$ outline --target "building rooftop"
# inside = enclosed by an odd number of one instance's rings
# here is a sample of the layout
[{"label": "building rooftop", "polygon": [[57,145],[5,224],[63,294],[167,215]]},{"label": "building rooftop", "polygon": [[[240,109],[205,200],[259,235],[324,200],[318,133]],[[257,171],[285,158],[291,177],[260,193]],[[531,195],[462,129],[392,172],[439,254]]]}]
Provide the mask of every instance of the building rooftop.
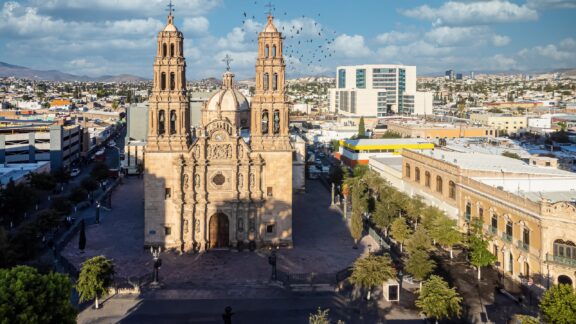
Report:
[{"label": "building rooftop", "polygon": [[400,139],[369,139],[349,140],[345,140],[345,143],[350,146],[367,146],[365,147],[374,146],[394,145],[413,144],[433,144],[433,142],[429,140],[424,139],[412,138],[404,138]]},{"label": "building rooftop", "polygon": [[51,162],[45,161],[40,162],[31,163],[9,164],[0,164],[0,188],[6,185],[11,179],[16,181],[29,173],[37,170],[46,166]]}]

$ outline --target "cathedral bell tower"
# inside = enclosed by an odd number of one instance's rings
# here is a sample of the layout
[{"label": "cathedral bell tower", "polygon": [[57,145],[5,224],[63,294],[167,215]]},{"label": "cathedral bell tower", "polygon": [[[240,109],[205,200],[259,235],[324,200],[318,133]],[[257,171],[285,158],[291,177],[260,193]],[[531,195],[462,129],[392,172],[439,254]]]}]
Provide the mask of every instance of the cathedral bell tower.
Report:
[{"label": "cathedral bell tower", "polygon": [[289,135],[289,112],[285,92],[285,63],[283,57],[283,41],[282,36],[273,23],[273,16],[269,15],[264,31],[259,34],[258,41],[258,56],[256,64],[256,78],[255,95],[252,100],[251,113],[251,137],[252,145],[255,150],[290,150]]},{"label": "cathedral bell tower", "polygon": [[183,52],[183,34],[174,26],[174,18],[170,9],[166,27],[158,34],[157,51],[154,63],[154,76],[152,93],[149,100],[149,127],[146,151],[186,151],[190,141],[189,100],[186,89],[186,64]]}]

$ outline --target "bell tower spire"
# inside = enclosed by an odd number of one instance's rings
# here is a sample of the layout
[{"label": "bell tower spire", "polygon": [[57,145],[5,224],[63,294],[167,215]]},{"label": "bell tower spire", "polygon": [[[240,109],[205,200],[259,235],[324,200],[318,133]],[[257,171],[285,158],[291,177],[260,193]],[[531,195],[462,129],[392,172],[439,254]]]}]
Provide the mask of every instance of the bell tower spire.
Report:
[{"label": "bell tower spire", "polygon": [[267,19],[267,23],[263,31],[258,36],[258,55],[256,65],[256,80],[255,95],[252,102],[251,115],[251,132],[252,142],[257,149],[289,149],[289,114],[285,91],[285,62],[283,58],[283,37],[274,24],[271,10]]},{"label": "bell tower spire", "polygon": [[173,3],[169,1],[167,23],[162,31],[158,33],[157,42],[157,51],[154,63],[154,76],[152,93],[149,100],[149,125],[147,150],[168,151],[185,151],[190,141],[189,101],[186,88],[186,64],[183,51],[183,34],[174,26]]}]

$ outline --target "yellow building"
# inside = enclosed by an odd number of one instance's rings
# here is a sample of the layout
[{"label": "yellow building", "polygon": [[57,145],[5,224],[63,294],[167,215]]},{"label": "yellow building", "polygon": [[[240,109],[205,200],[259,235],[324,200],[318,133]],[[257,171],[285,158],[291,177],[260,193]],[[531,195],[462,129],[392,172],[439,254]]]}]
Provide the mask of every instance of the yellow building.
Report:
[{"label": "yellow building", "polygon": [[434,144],[428,140],[409,138],[405,138],[401,139],[371,139],[349,140],[341,140],[340,143],[339,152],[335,153],[335,157],[339,159],[348,166],[353,167],[357,165],[367,165],[370,157],[388,157],[400,155],[404,149],[430,150],[434,149]]},{"label": "yellow building", "polygon": [[431,123],[419,120],[417,121],[389,122],[387,126],[389,131],[398,133],[404,137],[416,138],[433,139],[447,138],[449,139],[467,137],[492,137],[496,136],[496,129],[488,126],[472,126],[464,124],[438,123]]},{"label": "yellow building", "polygon": [[402,180],[412,188],[411,195],[431,196],[456,208],[459,225],[464,232],[468,231],[472,220],[479,217],[482,221],[484,230],[491,239],[490,250],[498,258],[499,269],[509,278],[526,283],[532,282],[546,288],[553,283],[566,283],[574,285],[576,281],[576,193],[576,177],[573,173],[551,168],[543,168],[527,164],[519,160],[507,158],[502,156],[476,153],[459,153],[440,150],[428,151],[417,151],[407,150],[402,153]]},{"label": "yellow building", "polygon": [[523,116],[516,116],[501,114],[470,114],[470,120],[474,123],[497,129],[499,131],[504,131],[508,134],[512,134],[524,132],[527,127],[527,117]]}]

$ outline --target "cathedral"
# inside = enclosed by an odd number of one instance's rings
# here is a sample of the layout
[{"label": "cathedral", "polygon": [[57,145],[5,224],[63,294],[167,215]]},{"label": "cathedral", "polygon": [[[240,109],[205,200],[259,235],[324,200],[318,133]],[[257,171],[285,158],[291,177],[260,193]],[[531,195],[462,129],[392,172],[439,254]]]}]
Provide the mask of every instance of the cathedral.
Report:
[{"label": "cathedral", "polygon": [[222,88],[207,101],[202,110],[201,127],[191,130],[189,116],[190,105],[186,87],[186,64],[183,52],[183,34],[175,27],[173,13],[169,13],[166,27],[158,34],[154,71],[153,88],[149,101],[149,123],[144,163],[145,209],[145,246],[157,245],[186,252],[204,251],[211,249],[243,249],[274,245],[292,247],[292,216],[293,160],[297,154],[289,132],[289,110],[285,93],[285,63],[283,57],[283,37],[274,25],[271,14],[258,38],[258,52],[255,69],[256,76],[255,94],[250,103],[234,86],[234,75],[229,69],[224,73]]}]

